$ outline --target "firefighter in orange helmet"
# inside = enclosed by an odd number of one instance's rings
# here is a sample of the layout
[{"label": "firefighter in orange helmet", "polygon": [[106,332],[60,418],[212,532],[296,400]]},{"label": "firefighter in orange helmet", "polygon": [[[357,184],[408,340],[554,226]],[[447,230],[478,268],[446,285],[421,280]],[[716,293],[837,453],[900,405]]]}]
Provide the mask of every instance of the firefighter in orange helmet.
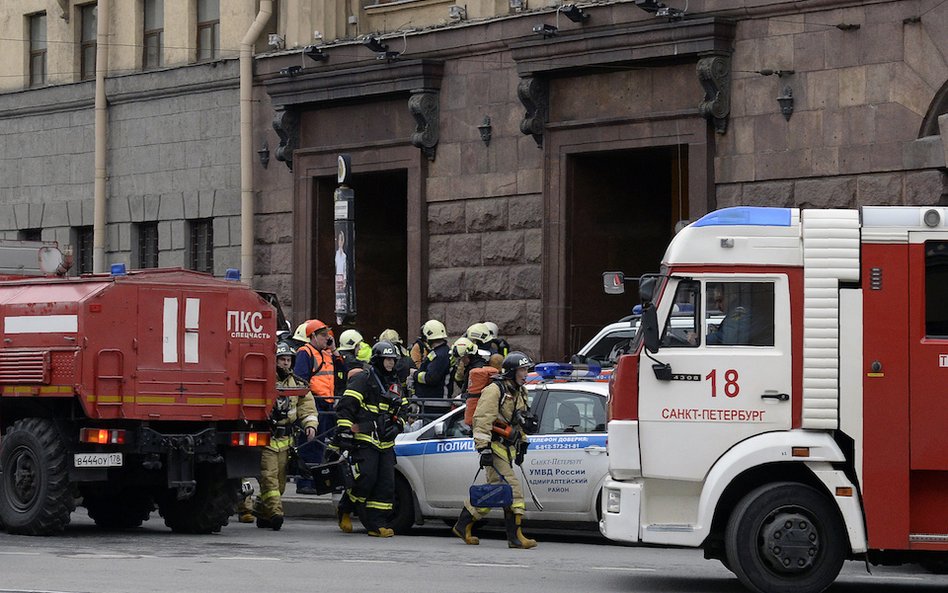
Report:
[{"label": "firefighter in orange helmet", "polygon": [[[335,416],[333,412],[335,389],[335,372],[337,364],[341,364],[336,351],[331,329],[324,323],[316,318],[305,322],[298,327],[294,338],[308,342],[299,348],[293,372],[306,383],[315,399],[320,429],[315,445],[300,448],[300,456],[303,461],[309,463],[322,463],[326,444],[332,437],[335,427]],[[297,492],[303,494],[315,494],[312,483],[304,480],[297,483]]]}]

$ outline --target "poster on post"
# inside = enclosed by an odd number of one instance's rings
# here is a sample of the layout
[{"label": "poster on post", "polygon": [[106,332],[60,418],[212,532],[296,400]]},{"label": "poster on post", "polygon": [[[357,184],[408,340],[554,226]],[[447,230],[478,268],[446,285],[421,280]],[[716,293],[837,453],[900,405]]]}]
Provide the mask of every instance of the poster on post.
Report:
[{"label": "poster on post", "polygon": [[334,191],[334,235],[335,253],[334,257],[335,273],[335,310],[337,325],[353,321],[356,313],[354,241],[355,237],[354,226],[354,191],[346,185],[349,175],[349,162],[348,155],[340,155],[339,160],[339,169],[338,180],[341,185]]}]

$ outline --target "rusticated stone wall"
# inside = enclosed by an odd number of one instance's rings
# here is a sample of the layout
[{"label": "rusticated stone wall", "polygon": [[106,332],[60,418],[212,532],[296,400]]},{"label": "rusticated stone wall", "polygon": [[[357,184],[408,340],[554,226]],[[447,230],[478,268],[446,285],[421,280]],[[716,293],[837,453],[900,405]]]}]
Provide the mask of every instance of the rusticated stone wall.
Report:
[{"label": "rusticated stone wall", "polygon": [[461,335],[470,323],[482,320],[494,321],[514,346],[532,352],[538,352],[541,314],[542,200],[540,194],[435,203],[428,206],[429,242],[429,316],[445,321],[450,335]]}]

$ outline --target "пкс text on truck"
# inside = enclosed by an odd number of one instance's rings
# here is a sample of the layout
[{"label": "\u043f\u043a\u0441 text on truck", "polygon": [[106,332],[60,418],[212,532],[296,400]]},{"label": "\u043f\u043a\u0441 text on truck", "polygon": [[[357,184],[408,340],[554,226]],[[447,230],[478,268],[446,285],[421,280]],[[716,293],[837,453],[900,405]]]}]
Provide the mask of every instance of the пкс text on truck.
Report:
[{"label": "\u043f\u043a\u0441 text on truck", "polygon": [[[172,531],[210,534],[227,524],[238,497],[241,477],[258,474],[261,448],[269,442],[268,414],[276,397],[275,352],[276,315],[274,308],[246,285],[180,269],[125,272],[121,265],[111,274],[92,274],[79,277],[27,277],[30,270],[0,265],[0,374],[0,523],[10,533],[42,535],[63,530],[79,496],[97,524],[108,527],[139,526],[155,505]],[[0,264],[4,256],[24,249],[7,243],[0,246]],[[34,244],[48,256],[50,245]]]}]

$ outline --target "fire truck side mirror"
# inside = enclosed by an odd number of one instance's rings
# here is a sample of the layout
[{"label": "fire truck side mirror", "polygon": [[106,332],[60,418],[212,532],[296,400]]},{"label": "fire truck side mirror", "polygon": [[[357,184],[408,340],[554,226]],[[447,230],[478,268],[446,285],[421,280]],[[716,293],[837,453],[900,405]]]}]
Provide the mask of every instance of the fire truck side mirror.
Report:
[{"label": "fire truck side mirror", "polygon": [[639,296],[642,304],[651,303],[653,299],[656,286],[658,280],[658,276],[652,275],[643,275],[639,280]]},{"label": "fire truck side mirror", "polygon": [[625,280],[623,272],[603,272],[603,286],[605,294],[624,294],[624,284]]},{"label": "fire truck side mirror", "polygon": [[656,308],[652,305],[644,309],[641,320],[640,329],[643,335],[644,344],[648,352],[653,353],[658,353],[660,341],[659,339],[658,324]]}]

